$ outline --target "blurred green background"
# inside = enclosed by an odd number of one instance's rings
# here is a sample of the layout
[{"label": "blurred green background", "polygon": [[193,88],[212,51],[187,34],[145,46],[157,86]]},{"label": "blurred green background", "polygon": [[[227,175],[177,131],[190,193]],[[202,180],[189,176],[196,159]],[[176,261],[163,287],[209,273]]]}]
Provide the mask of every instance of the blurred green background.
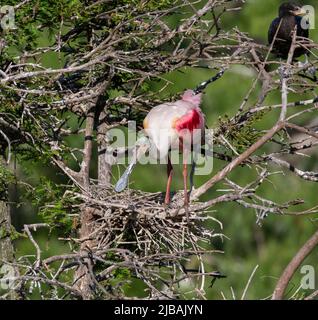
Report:
[{"label": "blurred green background", "polygon": [[[224,250],[224,254],[206,256],[206,271],[217,270],[227,275],[227,278],[216,281],[212,288],[208,288],[209,282],[207,282],[207,298],[212,299],[222,299],[221,291],[227,299],[233,299],[232,289],[236,299],[240,298],[250,275],[255,266],[259,265],[246,296],[250,299],[260,299],[270,296],[278,278],[287,264],[301,246],[317,229],[318,223],[314,216],[295,217],[274,215],[269,215],[260,226],[256,224],[256,215],[254,210],[244,208],[234,203],[217,205],[211,214],[222,222],[223,229],[216,223],[210,223],[217,233],[222,233],[227,236],[221,241],[218,237],[210,244],[213,248]],[[256,76],[252,71],[244,67],[234,66],[224,76],[221,80],[207,88],[202,107],[206,117],[208,126],[213,129],[218,123],[219,117],[234,115]],[[236,27],[261,43],[267,44],[267,30],[270,23],[277,15],[278,6],[283,1],[269,0],[247,0],[240,11],[225,14],[221,21],[222,28],[226,30]],[[304,208],[310,208],[318,204],[318,184],[303,181],[280,168],[273,166],[273,171],[283,170],[285,174],[275,175],[269,178],[270,182],[265,182],[261,190],[262,196],[281,203],[300,198],[305,200]],[[136,168],[131,180],[131,187],[148,191],[164,191],[166,182],[166,166],[153,165],[141,166]],[[181,92],[186,88],[192,88],[211,75],[210,71],[198,69],[187,69],[182,72],[175,72],[166,76],[173,83],[159,97],[168,96],[174,93]],[[52,168],[42,167],[40,163],[26,163],[17,168],[18,175],[32,184],[38,184],[40,176],[46,176],[57,182],[63,182],[66,177]],[[24,223],[36,222],[40,219],[36,214],[36,209],[25,201],[20,206],[13,209],[13,222],[19,230]],[[61,253],[69,250],[68,246],[53,235],[48,239],[46,233],[37,232],[37,236],[42,246],[44,256]],[[242,186],[255,178],[255,170],[246,168],[239,168],[229,177]],[[34,249],[29,241],[21,239],[16,241],[17,255],[34,254]],[[305,170],[318,170],[317,159],[317,150],[309,160],[301,159],[300,167]],[[175,167],[173,189],[182,189],[182,176],[180,168]],[[43,59],[43,64],[54,67],[59,66],[61,61],[55,56],[46,55]],[[203,199],[210,199],[220,195],[219,189],[225,186],[220,182],[205,195]],[[304,262],[314,266],[318,277],[318,249]],[[259,125],[266,130],[277,118],[277,113],[273,112]],[[298,271],[289,287],[290,293],[299,286],[302,275]],[[280,103],[280,92],[266,98],[265,105]],[[130,295],[140,295],[142,286],[136,284],[129,291]],[[10,186],[11,199],[19,199],[19,190],[14,186]],[[202,185],[210,176],[196,176],[195,185]],[[214,173],[224,166],[224,162],[214,160]],[[311,29],[311,39],[318,42],[318,32]],[[311,120],[316,114],[301,118],[304,124]],[[118,168],[114,168],[114,181],[119,178]],[[249,104],[255,103],[259,86]],[[315,6],[317,1],[300,2]],[[152,85],[152,90],[156,91],[161,84]],[[290,100],[299,100],[298,96],[290,95]],[[48,37],[44,36],[42,46],[46,43]],[[188,282],[182,290],[187,290]],[[92,173],[96,172],[96,168],[92,168]],[[300,291],[299,296],[305,292]]]}]

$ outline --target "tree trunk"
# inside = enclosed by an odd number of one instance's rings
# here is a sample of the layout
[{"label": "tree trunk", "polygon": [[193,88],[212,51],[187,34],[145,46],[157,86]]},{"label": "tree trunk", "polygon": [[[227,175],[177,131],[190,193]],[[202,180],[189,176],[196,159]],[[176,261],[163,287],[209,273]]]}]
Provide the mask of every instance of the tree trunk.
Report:
[{"label": "tree trunk", "polygon": [[4,201],[0,201],[0,256],[1,264],[3,260],[4,261],[13,262],[14,256],[13,244],[12,243],[10,238],[11,230],[11,221],[9,208],[6,202]]},{"label": "tree trunk", "polygon": [[[78,268],[75,273],[75,288],[80,291],[84,300],[90,300],[94,298],[94,281],[92,272],[93,266],[92,262],[90,258],[84,258],[82,264]],[[83,241],[80,247],[80,252],[81,254],[85,253],[89,254],[94,246],[94,240],[90,239],[89,237],[93,230],[94,213],[95,209],[91,208],[87,208],[83,207],[81,215],[81,227],[79,233],[80,237]]]},{"label": "tree trunk", "polygon": [[[95,108],[89,114],[87,120],[85,137],[84,158],[82,167],[84,176],[84,186],[87,191],[90,188],[89,171],[91,160],[93,146],[92,141],[93,132],[96,120],[97,124],[98,163],[98,185],[108,186],[111,182],[111,165],[106,162],[105,155],[108,145],[106,134],[108,129],[108,125],[105,121],[105,113],[103,110],[105,103],[103,93],[109,83],[107,81],[103,87],[102,85],[101,94],[97,100]],[[95,281],[93,273],[93,269],[94,265],[92,259],[86,258],[76,271],[75,274],[75,286],[82,294],[83,299],[89,300],[94,298],[94,293]],[[79,253],[90,253],[97,243],[92,239],[89,238],[93,231],[94,213],[96,209],[83,206],[81,213],[81,227],[79,233],[80,240],[84,240],[81,245]]]},{"label": "tree trunk", "polygon": [[[87,115],[86,122],[85,137],[83,159],[80,174],[82,178],[84,188],[88,193],[90,189],[90,166],[92,157],[93,139],[93,134],[95,118],[95,108],[91,108]],[[88,300],[94,298],[92,273],[93,267],[92,260],[89,258],[84,258],[75,273],[75,277],[74,282],[75,288],[81,292],[83,299]],[[81,254],[90,253],[95,244],[89,238],[93,230],[92,226],[94,209],[82,204],[80,216],[80,222],[81,226],[79,232],[79,237],[81,241],[79,252]]]},{"label": "tree trunk", "polygon": [[97,129],[97,133],[98,153],[98,184],[102,186],[109,186],[111,183],[111,164],[108,163],[105,156],[109,143],[107,137],[108,126],[104,119],[106,115],[104,111],[100,113],[99,120],[100,123]]},{"label": "tree trunk", "polygon": [[[10,263],[14,262],[14,249],[13,244],[11,238],[11,234],[12,230],[11,225],[10,209],[7,203],[8,197],[8,189],[6,185],[6,190],[1,190],[0,211],[0,267],[4,266],[6,262]],[[8,297],[10,299],[18,299],[17,293],[12,289],[10,289]],[[0,165],[5,167],[5,162],[3,156],[0,156]],[[13,268],[14,274],[17,275],[17,271],[16,268]],[[0,274],[0,278],[4,276],[3,274]]]}]

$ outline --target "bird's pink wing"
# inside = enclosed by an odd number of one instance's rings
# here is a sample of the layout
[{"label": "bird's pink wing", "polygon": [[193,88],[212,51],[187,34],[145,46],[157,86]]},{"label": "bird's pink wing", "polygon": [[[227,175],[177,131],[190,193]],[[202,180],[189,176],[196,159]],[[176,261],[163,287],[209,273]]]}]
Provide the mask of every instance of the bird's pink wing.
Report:
[{"label": "bird's pink wing", "polygon": [[195,129],[204,129],[204,117],[201,111],[196,108],[190,110],[184,115],[175,121],[174,126],[175,127],[177,131],[185,130],[189,130],[191,132]]}]

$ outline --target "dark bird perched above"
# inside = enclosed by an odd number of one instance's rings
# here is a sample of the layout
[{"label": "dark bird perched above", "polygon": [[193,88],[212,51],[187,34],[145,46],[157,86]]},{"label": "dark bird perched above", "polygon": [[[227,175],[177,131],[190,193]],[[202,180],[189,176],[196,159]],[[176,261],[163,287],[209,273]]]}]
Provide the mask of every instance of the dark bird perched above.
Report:
[{"label": "dark bird perched above", "polygon": [[[288,2],[282,4],[279,8],[279,17],[275,18],[272,22],[269,28],[268,35],[268,40],[270,45],[273,41],[277,32],[276,38],[273,47],[273,52],[279,57],[285,59],[287,58],[289,53],[292,42],[292,33],[294,30],[295,26],[297,26],[297,36],[307,38],[309,37],[309,28],[303,29],[301,25],[302,17],[306,15],[306,11],[302,9],[299,5],[293,2]],[[293,58],[299,57],[304,54],[308,54],[308,52],[305,48],[301,47],[296,47]],[[278,32],[277,31],[280,24]]]}]

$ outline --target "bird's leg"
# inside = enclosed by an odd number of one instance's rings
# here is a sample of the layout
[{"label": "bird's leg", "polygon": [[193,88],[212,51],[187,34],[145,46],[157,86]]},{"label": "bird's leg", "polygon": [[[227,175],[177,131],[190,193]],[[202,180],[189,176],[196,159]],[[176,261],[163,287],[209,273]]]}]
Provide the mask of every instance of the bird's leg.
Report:
[{"label": "bird's leg", "polygon": [[192,190],[194,186],[194,182],[193,179],[196,166],[196,164],[195,159],[193,159],[191,167],[190,176],[190,184],[189,197],[190,197]]},{"label": "bird's leg", "polygon": [[189,224],[189,197],[187,189],[187,162],[186,155],[184,155],[183,172],[184,191],[184,207],[188,224]]},{"label": "bird's leg", "polygon": [[305,55],[305,62],[298,61],[296,60],[297,61],[296,66],[299,68],[304,68],[308,63],[308,57],[309,56]]},{"label": "bird's leg", "polygon": [[313,81],[317,82],[317,74],[316,76],[317,71],[315,66],[311,63],[307,54],[305,55],[306,59],[306,62],[304,63],[309,64],[312,66],[308,68],[308,73],[312,76],[313,80]]},{"label": "bird's leg", "polygon": [[305,64],[306,66],[309,62],[309,58],[307,54],[305,54]]},{"label": "bird's leg", "polygon": [[165,205],[168,205],[170,202],[170,191],[172,179],[173,169],[169,155],[168,156],[167,171],[168,179],[166,188],[165,201]]},{"label": "bird's leg", "polygon": [[[305,75],[306,73],[306,72],[311,76],[313,81],[316,82],[317,82],[317,74],[316,76],[317,71],[315,66],[313,65],[309,59],[308,54],[305,54],[305,62],[302,62],[298,61],[298,64],[297,62],[299,68],[305,68],[306,66],[306,70],[304,70]],[[310,68],[309,66],[310,64]]]}]

